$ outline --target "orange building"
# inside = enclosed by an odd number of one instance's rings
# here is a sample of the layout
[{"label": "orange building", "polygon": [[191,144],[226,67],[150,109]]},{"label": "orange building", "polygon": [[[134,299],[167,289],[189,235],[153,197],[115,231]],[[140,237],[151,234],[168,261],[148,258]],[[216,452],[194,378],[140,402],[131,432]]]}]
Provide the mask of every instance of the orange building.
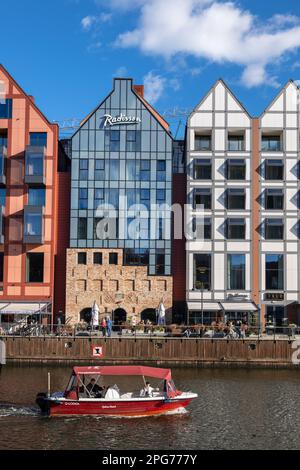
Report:
[{"label": "orange building", "polygon": [[[50,321],[53,315],[64,308],[64,285],[57,286],[57,301],[54,303],[55,291],[55,266],[63,277],[65,272],[65,258],[56,259],[57,252],[63,253],[68,238],[64,235],[69,232],[68,220],[69,200],[68,196],[58,199],[62,187],[67,188],[70,180],[68,159],[58,141],[58,125],[50,123],[37,107],[32,96],[27,95],[9,74],[4,67],[0,64],[0,223],[0,305],[0,322],[15,322],[22,324],[29,315],[35,320],[42,319]],[[58,221],[65,221],[62,226],[58,227]],[[62,282],[58,276],[57,282]]]}]

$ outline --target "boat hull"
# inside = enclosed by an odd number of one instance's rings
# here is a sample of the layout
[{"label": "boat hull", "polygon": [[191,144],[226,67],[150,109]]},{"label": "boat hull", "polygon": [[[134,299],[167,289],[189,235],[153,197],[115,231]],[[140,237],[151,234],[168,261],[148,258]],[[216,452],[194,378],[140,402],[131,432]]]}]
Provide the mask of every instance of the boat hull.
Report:
[{"label": "boat hull", "polygon": [[189,405],[193,398],[193,397],[178,399],[177,398],[164,400],[160,399],[132,401],[122,400],[117,401],[91,400],[80,400],[76,401],[62,400],[64,401],[56,400],[57,401],[47,400],[48,415],[53,417],[57,416],[94,416],[127,417],[135,417],[152,416],[166,414],[184,408]]}]

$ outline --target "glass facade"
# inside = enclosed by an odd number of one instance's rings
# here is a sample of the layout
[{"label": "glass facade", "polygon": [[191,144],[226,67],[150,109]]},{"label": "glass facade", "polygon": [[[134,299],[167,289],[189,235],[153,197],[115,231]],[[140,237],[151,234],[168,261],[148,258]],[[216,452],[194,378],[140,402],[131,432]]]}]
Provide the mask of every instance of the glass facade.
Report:
[{"label": "glass facade", "polygon": [[[124,264],[135,264],[148,265],[150,275],[162,274],[171,275],[171,212],[166,206],[172,205],[172,138],[132,89],[132,79],[115,79],[113,92],[108,96],[72,138],[72,180],[70,244],[72,248],[117,248],[124,249]],[[104,114],[116,118],[124,116],[137,118],[135,121],[110,123],[106,121]],[[81,219],[86,219],[86,229],[84,223]]]}]

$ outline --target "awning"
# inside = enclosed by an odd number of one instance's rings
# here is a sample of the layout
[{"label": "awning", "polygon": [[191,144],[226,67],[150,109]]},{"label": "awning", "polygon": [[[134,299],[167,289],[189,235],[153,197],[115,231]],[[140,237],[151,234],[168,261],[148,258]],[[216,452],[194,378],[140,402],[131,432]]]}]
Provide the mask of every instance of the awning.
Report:
[{"label": "awning", "polygon": [[188,310],[193,311],[218,311],[222,310],[222,307],[220,303],[218,302],[203,302],[203,305],[202,302],[200,301],[196,301],[194,302],[189,302],[187,303],[188,307]]},{"label": "awning", "polygon": [[258,311],[258,307],[252,302],[222,302],[222,307],[225,312],[231,311],[244,312],[253,312]]},{"label": "awning", "polygon": [[145,366],[128,366],[100,366],[74,367],[73,372],[77,375],[92,375],[115,376],[144,376],[169,380],[171,379],[171,373],[170,369],[156,368]]},{"label": "awning", "polygon": [[25,315],[44,314],[48,314],[47,309],[50,303],[44,302],[25,303],[11,302],[0,302],[0,315]]}]

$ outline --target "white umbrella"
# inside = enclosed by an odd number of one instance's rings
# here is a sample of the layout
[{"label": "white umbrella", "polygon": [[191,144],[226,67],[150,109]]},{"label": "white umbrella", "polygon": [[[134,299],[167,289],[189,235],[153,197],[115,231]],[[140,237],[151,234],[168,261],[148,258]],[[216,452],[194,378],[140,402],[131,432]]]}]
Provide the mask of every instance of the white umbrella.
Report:
[{"label": "white umbrella", "polygon": [[96,302],[97,301],[95,301],[92,308],[92,327],[99,326],[99,308]]},{"label": "white umbrella", "polygon": [[158,324],[161,325],[165,325],[165,308],[163,303],[161,301],[161,303],[158,310]]}]

